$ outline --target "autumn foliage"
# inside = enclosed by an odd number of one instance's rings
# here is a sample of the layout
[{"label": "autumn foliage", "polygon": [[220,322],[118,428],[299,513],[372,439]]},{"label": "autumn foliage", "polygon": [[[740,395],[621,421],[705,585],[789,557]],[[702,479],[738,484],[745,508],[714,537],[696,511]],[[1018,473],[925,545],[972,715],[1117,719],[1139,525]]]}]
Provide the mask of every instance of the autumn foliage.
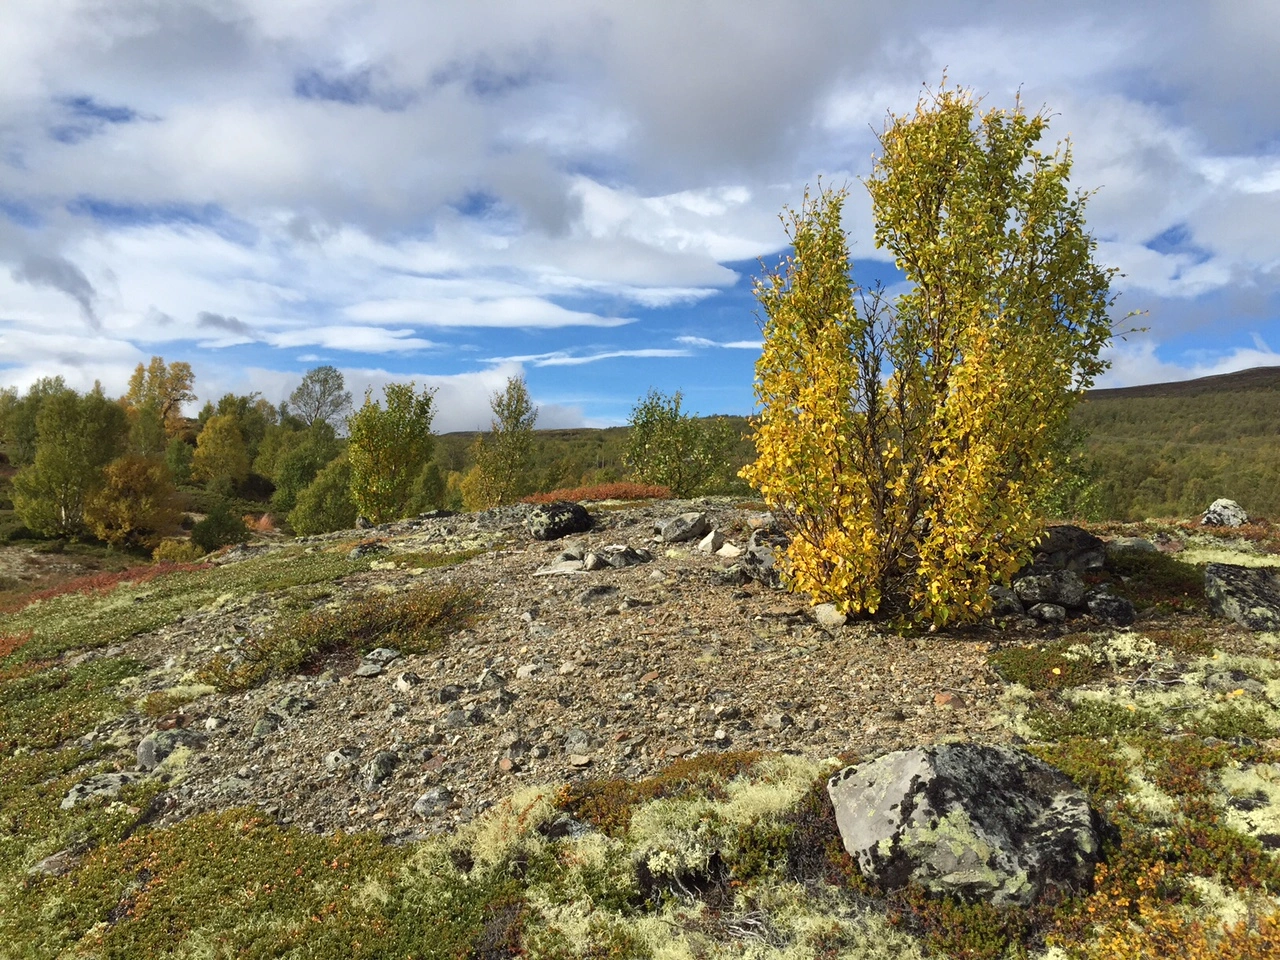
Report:
[{"label": "autumn foliage", "polygon": [[822,190],[789,216],[794,253],[756,288],[765,318],[765,345],[756,369],[760,415],[754,424],[758,459],[741,473],[792,529],[786,564],[790,586],[852,613],[898,616],[940,624],[973,619],[989,608],[988,587],[1010,576],[1028,557],[1040,527],[1034,504],[1053,482],[1056,443],[1075,399],[1105,367],[1098,354],[1111,337],[1109,272],[1093,263],[1094,241],[1083,225],[1083,197],[1067,192],[1070,151],[1036,149],[1048,122],[1015,109],[980,112],[968,93],[945,91],[922,99],[913,115],[893,118],[880,138],[881,153],[869,182],[877,246],[888,250],[906,280],[906,291],[892,298],[854,285],[842,215],[844,191]]}]

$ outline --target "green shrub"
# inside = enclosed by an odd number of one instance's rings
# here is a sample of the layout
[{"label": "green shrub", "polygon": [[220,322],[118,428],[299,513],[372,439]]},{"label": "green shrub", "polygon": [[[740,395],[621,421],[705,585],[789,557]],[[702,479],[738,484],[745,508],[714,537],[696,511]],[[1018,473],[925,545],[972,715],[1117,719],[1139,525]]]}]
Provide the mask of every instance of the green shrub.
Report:
[{"label": "green shrub", "polygon": [[1020,684],[1032,690],[1053,690],[1080,686],[1097,680],[1104,671],[1089,658],[1066,656],[1069,648],[1089,638],[1067,637],[1053,643],[1023,647],[1009,647],[994,652],[987,660],[1000,676],[1008,682]]},{"label": "green shrub", "polygon": [[218,501],[203,521],[196,524],[191,531],[191,541],[205,552],[212,552],[224,546],[245,541],[248,536],[248,530],[241,518],[233,515],[226,501]]},{"label": "green shrub", "polygon": [[351,466],[345,453],[331,462],[318,473],[313,481],[297,497],[296,505],[288,515],[288,523],[297,534],[304,536],[354,528],[357,517],[357,510],[350,494]]}]

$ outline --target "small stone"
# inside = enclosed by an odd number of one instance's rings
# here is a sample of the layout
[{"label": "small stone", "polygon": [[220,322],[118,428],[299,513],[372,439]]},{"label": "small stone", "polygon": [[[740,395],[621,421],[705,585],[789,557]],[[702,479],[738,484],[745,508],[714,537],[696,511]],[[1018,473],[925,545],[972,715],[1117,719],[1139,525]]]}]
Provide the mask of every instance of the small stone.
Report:
[{"label": "small stone", "polygon": [[497,765],[499,770],[505,773],[513,773],[519,771],[519,766],[517,762],[511,758],[505,756],[500,758]]},{"label": "small stone", "polygon": [[352,766],[361,753],[361,748],[350,744],[332,751],[324,757],[324,763],[326,770],[330,773],[334,773]]},{"label": "small stone", "polygon": [[381,647],[373,650],[366,654],[363,659],[367,662],[371,662],[381,664],[385,666],[401,656],[400,651],[393,648]]},{"label": "small stone", "polygon": [[444,704],[457,701],[463,693],[463,689],[459,685],[453,684],[448,684],[438,690],[437,699],[439,703]]},{"label": "small stone", "polygon": [[537,744],[530,748],[529,755],[534,759],[538,760],[548,758],[551,749],[545,744]]},{"label": "small stone", "polygon": [[937,708],[948,710],[957,710],[965,708],[967,705],[964,699],[960,695],[947,691],[935,694],[934,703]]},{"label": "small stone", "polygon": [[1030,607],[1027,612],[1031,617],[1046,623],[1060,623],[1066,621],[1067,611],[1062,605],[1051,603],[1037,603]]},{"label": "small stone", "polygon": [[566,758],[569,765],[578,768],[582,768],[589,767],[592,763],[592,758],[588,756],[579,754],[571,754]]},{"label": "small stone", "polygon": [[576,673],[579,669],[578,664],[573,661],[566,661],[560,665],[557,671],[559,675],[570,675]]},{"label": "small stone", "polygon": [[586,731],[576,728],[568,731],[564,737],[563,746],[565,754],[583,754],[595,747],[593,739]]},{"label": "small stone", "polygon": [[580,605],[589,605],[616,596],[619,592],[619,587],[611,585],[599,584],[582,591],[577,595],[576,600]]},{"label": "small stone", "polygon": [[216,731],[225,725],[227,721],[223,718],[215,716],[210,716],[205,718],[204,723],[204,729],[209,732]]},{"label": "small stone", "polygon": [[541,576],[563,574],[579,574],[585,572],[583,562],[579,560],[559,560],[543,566],[534,571],[534,576]]},{"label": "small stone", "polygon": [[766,727],[777,730],[781,730],[794,725],[794,719],[788,714],[784,712],[767,713],[761,720]]},{"label": "small stone", "polygon": [[590,552],[584,557],[582,566],[585,571],[592,572],[608,568],[610,563],[603,557],[594,552]]},{"label": "small stone", "polygon": [[717,530],[713,530],[700,540],[697,546],[698,551],[708,553],[714,553],[722,548],[726,541],[725,535]]},{"label": "small stone", "polygon": [[264,737],[279,730],[282,724],[282,719],[272,713],[267,713],[256,722],[253,728],[252,736],[256,738]]},{"label": "small stone", "polygon": [[369,678],[381,675],[384,671],[384,666],[378,662],[363,661],[356,669],[353,673],[354,677]]},{"label": "small stone", "polygon": [[655,524],[655,531],[663,542],[670,543],[681,542],[703,537],[710,529],[710,522],[705,513],[687,513]]},{"label": "small stone", "polygon": [[840,611],[834,603],[821,603],[813,607],[810,612],[817,623],[822,627],[829,630],[838,628],[845,625],[847,621],[847,615]]},{"label": "small stone", "polygon": [[389,780],[400,762],[400,757],[393,751],[384,750],[378,752],[363,770],[363,784],[366,790],[373,790]]},{"label": "small stone", "polygon": [[727,559],[734,559],[742,556],[744,552],[742,548],[732,543],[726,542],[718,549],[715,552],[717,556]]},{"label": "small stone", "polygon": [[404,694],[407,694],[422,683],[422,678],[416,673],[410,671],[406,671],[399,674],[393,684],[394,691]]},{"label": "small stone", "polygon": [[502,674],[491,668],[485,668],[481,673],[477,679],[477,686],[482,691],[501,689],[506,685],[507,681]]},{"label": "small stone", "polygon": [[641,676],[640,681],[642,683],[650,683],[657,680],[661,675],[659,671],[651,670]]},{"label": "small stone", "polygon": [[295,717],[314,708],[314,702],[308,698],[295,694],[287,694],[273,705],[273,711],[284,717]]},{"label": "small stone", "polygon": [[728,733],[723,727],[715,729],[714,734],[714,739],[719,742],[725,742],[728,738]]},{"label": "small stone", "polygon": [[517,680],[527,680],[540,672],[541,666],[536,663],[532,663],[519,666],[516,671],[515,675]]},{"label": "small stone", "polygon": [[420,796],[413,806],[413,812],[419,816],[426,817],[439,814],[447,810],[454,797],[452,792],[448,787],[441,785],[433,787]]}]

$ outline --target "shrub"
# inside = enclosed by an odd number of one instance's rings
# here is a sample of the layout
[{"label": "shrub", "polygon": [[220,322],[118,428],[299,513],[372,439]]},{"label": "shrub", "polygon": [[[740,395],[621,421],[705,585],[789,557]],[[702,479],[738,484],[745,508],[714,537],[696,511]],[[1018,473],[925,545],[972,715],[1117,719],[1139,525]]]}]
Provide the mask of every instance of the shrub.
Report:
[{"label": "shrub", "polygon": [[168,539],[161,542],[153,552],[153,560],[166,563],[189,563],[194,562],[201,558],[206,552],[198,545],[190,540],[178,539]]},{"label": "shrub", "polygon": [[524,497],[522,502],[538,504],[547,504],[562,501],[577,502],[595,500],[617,500],[634,501],[671,499],[672,491],[666,487],[623,482],[615,482],[582,487],[563,488],[543,493],[537,493]]},{"label": "shrub", "polygon": [[765,346],[756,368],[760,416],[754,424],[758,459],[741,472],[792,530],[784,571],[789,585],[854,613],[908,617],[937,624],[978,619],[990,606],[989,585],[1005,580],[1028,559],[1039,524],[1034,505],[1053,480],[1053,455],[1074,402],[1105,365],[1098,355],[1111,338],[1109,272],[1093,264],[1094,242],[1083,226],[1083,198],[1068,195],[1069,155],[1036,150],[1048,121],[1018,109],[980,114],[969,93],[944,91],[918,103],[914,116],[894,118],[880,138],[881,153],[869,182],[877,245],[891,252],[909,287],[890,302],[877,291],[860,296],[851,279],[847,238],[840,219],[846,194],[826,189],[790,217],[794,254],[756,286],[765,319]]},{"label": "shrub", "polygon": [[191,532],[191,541],[205,552],[211,552],[227,545],[244,541],[248,535],[248,530],[242,519],[233,515],[226,501],[221,501],[215,505],[206,518],[195,525]]},{"label": "shrub", "polygon": [[350,495],[351,467],[347,455],[341,455],[322,469],[311,484],[298,496],[296,506],[288,515],[288,523],[298,535],[310,535],[353,528],[357,518],[356,507]]},{"label": "shrub", "polygon": [[727,421],[722,418],[699,419],[681,410],[682,396],[680,392],[670,396],[651,390],[631,411],[624,462],[634,478],[644,484],[669,488],[675,497],[688,497],[727,484],[730,478],[730,460],[735,437]]}]

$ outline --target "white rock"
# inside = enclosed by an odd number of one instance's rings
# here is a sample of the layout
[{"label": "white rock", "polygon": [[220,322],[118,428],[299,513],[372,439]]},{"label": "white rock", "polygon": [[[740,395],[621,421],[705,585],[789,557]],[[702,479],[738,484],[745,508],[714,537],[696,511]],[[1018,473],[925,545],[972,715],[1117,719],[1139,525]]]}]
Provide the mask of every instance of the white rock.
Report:
[{"label": "white rock", "polygon": [[715,551],[717,556],[730,559],[739,557],[744,553],[743,549],[730,542],[725,542],[720,548]]},{"label": "white rock", "polygon": [[719,530],[713,530],[700,540],[698,544],[698,549],[703,552],[708,553],[714,553],[722,547],[727,540]]}]

